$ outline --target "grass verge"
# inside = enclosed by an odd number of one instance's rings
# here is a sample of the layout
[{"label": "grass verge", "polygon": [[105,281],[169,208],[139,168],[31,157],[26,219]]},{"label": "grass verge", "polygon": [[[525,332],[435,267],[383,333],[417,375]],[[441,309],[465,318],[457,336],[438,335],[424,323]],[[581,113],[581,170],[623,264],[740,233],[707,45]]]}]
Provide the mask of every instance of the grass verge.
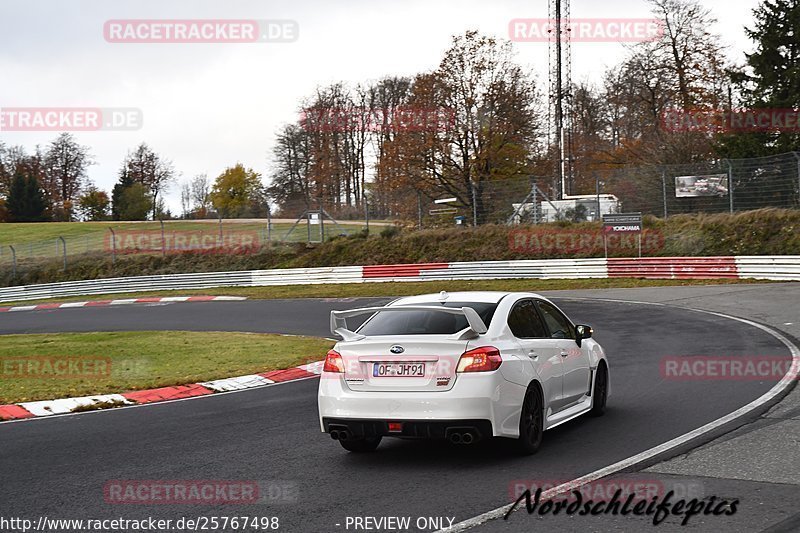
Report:
[{"label": "grass verge", "polygon": [[573,290],[652,287],[773,283],[765,280],[733,279],[697,280],[618,278],[604,279],[546,279],[476,280],[413,282],[394,282],[372,283],[296,285],[290,286],[237,287],[127,293],[94,295],[0,303],[0,307],[5,307],[58,301],[62,302],[89,301],[145,297],[189,296],[208,295],[242,296],[252,299],[331,298],[403,296],[438,292],[444,290],[449,292],[478,290],[487,291],[524,291],[533,292],[553,290]]},{"label": "grass verge", "polygon": [[[247,333],[167,331],[140,331],[15,335],[4,335],[0,344],[0,404],[112,393],[192,383],[287,368],[322,359],[333,343],[322,338]],[[45,370],[45,363],[52,358],[82,358],[85,362],[73,368],[73,376],[55,377]],[[19,371],[19,364],[32,366],[30,371]]]},{"label": "grass verge", "polygon": [[[151,250],[146,253],[121,253],[131,247],[121,240],[115,262],[104,239],[111,233],[100,223],[83,223],[65,228],[70,231],[92,231],[95,239],[88,235],[67,239],[67,267],[53,238],[39,246],[16,246],[17,266],[15,276],[10,249],[5,245],[19,238],[31,238],[62,229],[45,224],[2,225],[4,244],[0,252],[0,286],[9,286],[116,277],[201,272],[219,272],[281,268],[412,263],[604,257],[605,249],[600,223],[543,223],[535,226],[512,226],[488,224],[472,228],[445,227],[419,230],[392,226],[373,229],[368,235],[357,224],[327,229],[325,244],[291,242],[244,249],[239,253],[222,247],[190,252]],[[800,209],[763,209],[739,213],[680,215],[664,220],[645,216],[641,252],[648,257],[759,255],[800,255]],[[607,239],[609,257],[633,257],[638,255],[637,238],[628,237]],[[165,232],[204,229],[215,236],[213,223],[170,222]],[[265,227],[262,223],[250,230],[246,222],[230,225],[226,232],[255,231],[263,245]],[[158,227],[152,223],[126,226],[136,231],[151,230]],[[299,227],[290,238],[304,241],[307,234]],[[280,239],[280,232],[276,230],[274,241]]]}]

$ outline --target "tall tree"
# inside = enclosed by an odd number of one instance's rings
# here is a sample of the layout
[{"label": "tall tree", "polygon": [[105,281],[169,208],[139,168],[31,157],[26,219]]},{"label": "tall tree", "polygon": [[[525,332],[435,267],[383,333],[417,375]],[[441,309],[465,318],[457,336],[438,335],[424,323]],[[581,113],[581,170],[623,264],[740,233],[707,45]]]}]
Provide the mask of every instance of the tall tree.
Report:
[{"label": "tall tree", "polygon": [[310,132],[301,125],[291,124],[283,127],[278,133],[272,153],[273,165],[270,184],[267,190],[269,195],[278,205],[280,212],[287,216],[297,216],[304,211],[311,208],[311,199],[313,186],[309,171],[310,163]]},{"label": "tall tree", "polygon": [[182,218],[186,219],[191,217],[192,212],[191,197],[191,188],[189,182],[183,181],[180,186],[181,214]]},{"label": "tall tree", "polygon": [[150,214],[156,215],[159,197],[165,192],[174,177],[174,171],[172,163],[153,151],[146,143],[141,143],[133,152],[129,152],[123,164],[126,172],[133,182],[140,183],[146,187],[152,202]]},{"label": "tall tree", "polygon": [[[735,72],[734,78],[742,97],[742,104],[748,108],[792,110],[800,108],[800,0],[764,0],[754,11],[755,22],[753,28],[746,28],[747,36],[755,42],[755,51],[746,55],[746,67]],[[724,136],[720,140],[720,151],[724,156],[734,158],[764,156],[800,149],[800,135],[795,131],[742,132]]]},{"label": "tall tree", "polygon": [[648,0],[653,7],[653,12],[659,19],[664,30],[662,37],[646,46],[656,57],[661,66],[669,72],[672,77],[675,103],[686,109],[706,105],[717,106],[723,99],[722,85],[727,81],[724,49],[719,36],[708,31],[717,22],[710,11],[695,0]]},{"label": "tall tree", "polygon": [[7,196],[9,192],[14,175],[21,169],[28,157],[28,156],[23,146],[6,146],[0,142],[0,195]]},{"label": "tall tree", "polygon": [[10,168],[10,164],[8,160],[8,149],[4,143],[0,140],[0,197],[4,197],[8,194],[13,176],[13,168]]},{"label": "tall tree", "polygon": [[142,183],[136,182],[131,185],[122,189],[120,193],[119,219],[126,221],[142,221],[147,219],[147,215],[153,210],[153,202],[148,188]]},{"label": "tall tree", "polygon": [[35,176],[25,176],[18,172],[13,178],[6,205],[9,217],[12,222],[37,222],[45,220],[45,214],[46,204],[43,192]]},{"label": "tall tree", "polygon": [[110,200],[106,192],[98,189],[93,184],[85,187],[84,193],[79,197],[77,204],[77,210],[82,219],[86,221],[100,221],[108,219]]},{"label": "tall tree", "polygon": [[527,174],[536,143],[542,117],[539,96],[534,83],[514,60],[511,43],[484,36],[475,31],[468,31],[462,36],[455,37],[436,71],[416,77],[408,102],[412,113],[438,114],[438,119],[424,121],[427,127],[407,128],[398,123],[399,133],[394,141],[395,157],[402,162],[407,178],[416,183],[418,190],[427,191],[428,195],[443,194],[454,196],[461,206],[474,208],[480,218],[484,212],[488,182]]},{"label": "tall tree", "polygon": [[114,186],[112,190],[112,220],[126,220],[123,216],[123,212],[126,211],[125,200],[124,194],[126,190],[136,183],[133,178],[132,174],[129,171],[127,163],[124,163],[120,170],[118,181]]},{"label": "tall tree", "polygon": [[238,162],[234,167],[227,168],[215,181],[210,194],[210,198],[213,206],[222,217],[229,218],[236,218],[251,214],[248,209],[253,201],[258,195],[262,186],[259,174],[250,169],[246,168]]},{"label": "tall tree", "polygon": [[79,144],[73,135],[69,133],[62,133],[53,141],[49,145],[44,155],[47,172],[47,182],[46,187],[51,197],[55,216],[60,220],[71,220],[73,209],[87,175],[88,166],[94,164],[88,147]]},{"label": "tall tree", "polygon": [[203,173],[195,176],[190,183],[190,200],[192,204],[192,208],[198,218],[203,218],[207,216],[210,205],[210,185],[207,174]]},{"label": "tall tree", "polygon": [[685,163],[713,157],[713,135],[709,132],[690,132],[670,131],[663,127],[664,116],[671,111],[690,114],[702,110],[717,110],[727,102],[728,66],[720,36],[708,30],[717,22],[710,12],[695,0],[649,0],[654,15],[661,23],[664,33],[652,41],[639,43],[631,47],[628,57],[607,74],[604,99],[609,103],[612,149],[603,157],[611,164],[664,164]]},{"label": "tall tree", "polygon": [[405,195],[399,193],[398,186],[406,187],[402,176],[397,175],[402,171],[395,163],[393,144],[399,128],[393,126],[394,119],[400,115],[409,98],[413,81],[405,77],[386,77],[369,87],[369,105],[375,124],[374,132],[372,136],[373,150],[375,154],[375,176],[371,185],[373,210],[380,216],[390,216],[406,210],[406,196],[410,193],[413,197],[414,189],[407,190]]}]

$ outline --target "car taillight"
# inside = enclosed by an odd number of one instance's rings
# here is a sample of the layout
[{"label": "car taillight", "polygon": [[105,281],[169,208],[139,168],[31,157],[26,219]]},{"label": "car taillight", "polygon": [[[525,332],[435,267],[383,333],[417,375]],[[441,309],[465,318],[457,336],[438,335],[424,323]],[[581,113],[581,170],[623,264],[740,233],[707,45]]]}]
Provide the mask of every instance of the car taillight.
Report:
[{"label": "car taillight", "polygon": [[499,349],[489,346],[477,348],[466,352],[460,356],[457,368],[457,372],[461,373],[468,372],[482,372],[493,371],[500,367],[502,360]]},{"label": "car taillight", "polygon": [[344,365],[343,360],[340,354],[333,350],[329,350],[327,353],[323,369],[324,372],[344,373]]}]

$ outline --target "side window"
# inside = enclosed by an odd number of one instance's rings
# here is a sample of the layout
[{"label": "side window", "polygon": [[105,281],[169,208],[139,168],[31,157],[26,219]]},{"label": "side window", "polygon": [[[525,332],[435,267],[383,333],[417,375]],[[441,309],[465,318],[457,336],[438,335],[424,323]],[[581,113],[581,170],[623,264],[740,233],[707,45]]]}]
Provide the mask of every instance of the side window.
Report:
[{"label": "side window", "polygon": [[542,301],[537,303],[550,332],[550,338],[561,339],[575,339],[575,332],[569,320],[559,311],[554,306]]},{"label": "side window", "polygon": [[533,301],[529,300],[524,300],[516,304],[509,315],[508,320],[508,325],[515,337],[520,338],[547,338],[544,326],[535,308]]}]

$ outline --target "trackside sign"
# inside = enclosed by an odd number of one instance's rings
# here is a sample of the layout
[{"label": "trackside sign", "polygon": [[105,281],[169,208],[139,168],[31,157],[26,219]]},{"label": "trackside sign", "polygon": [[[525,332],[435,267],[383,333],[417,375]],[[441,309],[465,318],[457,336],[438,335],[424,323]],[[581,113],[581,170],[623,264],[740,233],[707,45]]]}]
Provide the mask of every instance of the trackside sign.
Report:
[{"label": "trackside sign", "polygon": [[623,213],[621,214],[611,214],[603,215],[603,229],[604,233],[641,233],[642,229],[642,213]]}]

